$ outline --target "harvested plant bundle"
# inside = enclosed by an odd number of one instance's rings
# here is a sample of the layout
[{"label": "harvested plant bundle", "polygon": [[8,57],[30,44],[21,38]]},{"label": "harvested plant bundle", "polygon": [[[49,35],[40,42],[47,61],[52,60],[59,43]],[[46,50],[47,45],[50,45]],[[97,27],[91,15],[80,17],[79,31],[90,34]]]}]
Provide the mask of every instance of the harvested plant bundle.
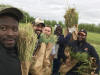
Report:
[{"label": "harvested plant bundle", "polygon": [[69,8],[66,12],[64,16],[65,20],[66,30],[65,28],[64,36],[66,36],[68,34],[69,30],[68,28],[74,27],[75,25],[76,29],[72,34],[72,41],[73,39],[76,40],[77,39],[78,27],[78,14],[75,9],[76,8]]},{"label": "harvested plant bundle", "polygon": [[[54,44],[55,42],[56,44],[56,39],[57,41],[56,36],[52,35],[49,36],[49,37],[44,34],[41,34],[39,41],[40,43],[40,48],[37,49],[40,49],[36,51],[38,51],[36,55],[36,58],[34,64],[34,68],[33,68],[35,72],[31,75],[48,75],[46,74],[50,75],[51,73],[51,67],[50,56],[52,49],[52,48]],[[38,70],[37,71],[37,69],[38,69]]]},{"label": "harvested plant bundle", "polygon": [[[69,62],[63,63],[62,66],[61,66],[59,71],[63,73],[61,74],[65,74],[64,75],[72,69],[77,63],[81,62],[82,64],[78,67],[79,68],[75,71],[78,72],[83,75],[85,74],[89,74],[89,71],[90,73],[93,67],[91,67],[91,62],[89,60],[89,55],[85,52],[81,53],[83,52],[78,52],[76,53],[74,52],[67,48],[70,48],[68,47],[66,48],[71,51],[69,51],[70,55],[70,59],[67,55],[67,57],[66,61],[69,60]],[[66,52],[65,56],[67,54]],[[65,50],[66,50],[66,49],[65,48]]]},{"label": "harvested plant bundle", "polygon": [[70,54],[72,58],[82,62],[88,62],[89,56],[86,52],[77,52],[77,53],[70,51]]},{"label": "harvested plant bundle", "polygon": [[42,37],[38,40],[41,42],[43,42],[47,44],[48,43],[54,43],[52,44],[56,43],[57,39],[58,38],[54,35],[50,35],[49,37],[42,33],[40,37]]},{"label": "harvested plant bundle", "polygon": [[32,57],[36,42],[37,42],[37,36],[34,32],[31,25],[30,24],[28,25],[20,25],[19,28],[19,33],[18,46],[19,60],[20,58],[21,63],[22,75],[28,75],[30,64],[31,60],[32,62]]},{"label": "harvested plant bundle", "polygon": [[66,58],[67,56],[66,62],[63,62],[63,63],[60,68],[59,71],[60,72],[62,73],[62,75],[68,74],[66,73],[69,72],[78,62],[78,60],[77,60],[71,56],[73,55],[74,56],[71,51],[71,47],[67,46],[64,51]]},{"label": "harvested plant bundle", "polygon": [[19,26],[19,34],[18,47],[19,53],[19,57],[21,61],[31,61],[32,56],[35,46],[36,41],[37,43],[37,36],[34,32],[34,30],[33,30],[31,25],[24,25],[22,26],[23,25]]},{"label": "harvested plant bundle", "polygon": [[75,8],[71,8],[69,9],[67,10],[69,11],[66,11],[65,15],[64,15],[66,27],[71,27],[77,24],[78,24],[78,14],[75,10]]},{"label": "harvested plant bundle", "polygon": [[[78,14],[75,9],[76,8],[69,8],[66,12],[64,16],[65,20],[66,29],[65,30],[65,35],[64,33],[65,37],[68,33],[69,32],[69,28],[71,28],[75,27],[75,30],[72,34],[71,42],[73,40],[77,40],[78,26]],[[70,64],[70,62],[72,62],[70,66],[69,65],[64,63],[62,66],[63,69],[65,67],[65,68],[68,67],[66,71],[69,71],[77,62],[77,61],[73,59],[72,61],[71,57],[72,58],[70,55],[71,47],[67,46],[64,51],[66,56],[69,57],[65,60]],[[76,63],[73,63],[74,62]],[[62,70],[62,69],[61,68],[61,70]],[[63,70],[63,71],[64,71],[65,70]]]},{"label": "harvested plant bundle", "polygon": [[76,72],[78,72],[82,75],[90,75],[92,73],[90,72],[95,72],[95,68],[97,67],[96,64],[96,60],[95,62],[91,60],[91,58],[96,59],[94,58],[89,56],[88,53],[84,52],[79,52],[75,53],[73,52],[69,52],[71,53],[71,57],[74,59],[75,59],[80,62],[80,66],[77,68]]}]

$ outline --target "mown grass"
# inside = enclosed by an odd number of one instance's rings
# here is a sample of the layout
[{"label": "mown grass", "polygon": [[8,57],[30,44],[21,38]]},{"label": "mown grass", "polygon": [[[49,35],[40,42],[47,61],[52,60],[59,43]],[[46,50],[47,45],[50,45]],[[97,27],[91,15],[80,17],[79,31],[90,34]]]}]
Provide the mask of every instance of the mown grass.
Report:
[{"label": "mown grass", "polygon": [[100,34],[98,33],[88,32],[87,40],[92,43],[99,44],[100,46]]},{"label": "mown grass", "polygon": [[88,32],[87,41],[94,46],[96,50],[100,57],[100,34],[98,33]]}]

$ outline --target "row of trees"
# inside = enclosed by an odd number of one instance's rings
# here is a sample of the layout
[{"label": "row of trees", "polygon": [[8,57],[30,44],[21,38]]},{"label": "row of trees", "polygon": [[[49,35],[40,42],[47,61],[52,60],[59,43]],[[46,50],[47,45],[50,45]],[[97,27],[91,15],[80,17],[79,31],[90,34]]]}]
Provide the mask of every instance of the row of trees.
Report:
[{"label": "row of trees", "polygon": [[[97,25],[95,24],[82,23],[80,23],[78,27],[79,27],[80,30],[81,28],[85,29],[90,32],[93,32],[100,33],[100,24]],[[64,25],[62,21],[56,22],[55,20],[49,21],[51,20],[45,20],[45,24],[48,25],[54,26],[56,24],[60,24],[64,29],[65,27],[65,23]]]},{"label": "row of trees", "polygon": [[60,26],[64,27],[64,25],[62,21],[58,21],[58,22],[54,20],[44,20],[45,24],[47,25],[51,25],[53,27],[57,24],[62,25]]},{"label": "row of trees", "polygon": [[93,32],[100,33],[100,24],[97,25],[93,24],[82,23],[80,24],[79,25],[79,29],[83,28],[87,30],[88,31]]}]

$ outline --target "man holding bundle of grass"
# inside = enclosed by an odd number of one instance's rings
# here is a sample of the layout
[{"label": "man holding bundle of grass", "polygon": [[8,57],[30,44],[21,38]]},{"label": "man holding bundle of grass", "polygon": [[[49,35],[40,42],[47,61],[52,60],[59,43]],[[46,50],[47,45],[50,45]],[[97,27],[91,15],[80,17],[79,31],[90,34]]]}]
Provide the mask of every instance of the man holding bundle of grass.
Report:
[{"label": "man holding bundle of grass", "polygon": [[16,42],[17,44],[18,34],[18,28],[19,22],[23,17],[23,15],[21,11],[16,8],[11,7],[9,8],[0,8],[0,75],[21,75],[21,67],[20,62],[18,58],[17,49]]},{"label": "man holding bundle of grass", "polygon": [[[34,31],[37,35],[37,43],[36,41],[34,52],[33,51],[32,63],[31,63],[29,75],[35,75],[35,74],[34,70],[38,68],[34,68],[34,62],[36,62],[35,58],[36,60],[39,53],[40,43],[39,41],[40,37],[40,36],[42,32],[42,30],[45,26],[44,22],[41,18],[37,17],[39,18],[36,18],[34,23],[31,25],[33,25],[33,29]],[[41,62],[41,61],[40,60],[40,62]]]},{"label": "man holding bundle of grass", "polygon": [[[66,75],[85,75],[85,73],[88,75],[99,75],[99,57],[94,47],[87,42],[86,39],[87,35],[87,31],[83,29],[81,29],[78,33],[77,40],[71,41],[73,42],[69,42],[66,44],[72,47],[71,49],[73,53],[73,57],[75,57],[74,55],[80,52],[80,55],[76,56],[77,61],[78,59],[78,63],[69,71],[68,71]],[[81,56],[81,58],[77,58],[79,57],[83,54],[81,53],[84,53],[88,55],[85,60],[85,56],[86,55],[83,56],[84,58],[83,60]],[[84,63],[87,63],[90,62],[91,66],[91,68],[88,67],[90,67],[89,64],[85,67],[86,64],[84,65]],[[80,68],[81,65],[83,65],[83,67]],[[83,61],[86,60],[89,62],[87,62]],[[69,64],[67,62],[66,60],[66,64]],[[69,31],[70,33],[70,28]],[[70,63],[69,66],[71,63],[70,61]],[[81,69],[82,68],[84,69]]]},{"label": "man holding bundle of grass", "polygon": [[[37,39],[39,39],[42,32],[42,30],[45,26],[44,22],[41,18],[37,17],[39,18],[36,18],[34,24],[33,23],[33,28],[35,32],[37,35]],[[35,51],[34,49],[33,57],[35,55],[36,51],[39,46],[39,41],[37,41]]]},{"label": "man holding bundle of grass", "polygon": [[30,71],[31,75],[48,75],[46,74],[50,75],[51,73],[51,65],[50,56],[52,49],[53,44],[55,43],[56,37],[50,34],[52,34],[52,28],[49,26],[45,26],[42,31],[42,34],[40,35],[39,42],[40,45],[39,46],[36,50],[36,52],[34,56],[33,55],[34,62],[33,60],[33,65],[31,67]]},{"label": "man holding bundle of grass", "polygon": [[40,18],[39,17],[35,19],[35,23],[33,24],[33,28],[35,32],[38,36],[38,40],[40,37],[41,32],[42,34],[42,30],[45,26],[44,21]]}]

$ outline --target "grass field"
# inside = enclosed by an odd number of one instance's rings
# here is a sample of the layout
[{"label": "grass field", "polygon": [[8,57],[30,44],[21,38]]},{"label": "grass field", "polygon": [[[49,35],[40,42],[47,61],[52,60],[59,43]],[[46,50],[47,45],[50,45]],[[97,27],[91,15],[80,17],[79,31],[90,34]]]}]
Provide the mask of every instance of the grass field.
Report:
[{"label": "grass field", "polygon": [[100,57],[100,34],[91,32],[88,32],[87,41],[94,46],[97,51]]}]

